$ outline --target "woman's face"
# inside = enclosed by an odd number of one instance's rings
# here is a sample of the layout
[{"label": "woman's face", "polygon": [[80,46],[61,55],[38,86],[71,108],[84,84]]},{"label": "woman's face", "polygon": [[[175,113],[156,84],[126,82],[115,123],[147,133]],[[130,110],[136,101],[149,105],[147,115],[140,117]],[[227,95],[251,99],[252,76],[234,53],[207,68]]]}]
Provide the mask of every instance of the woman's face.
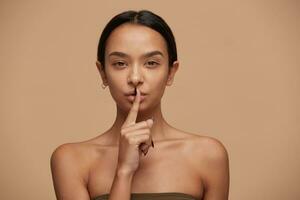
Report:
[{"label": "woman's face", "polygon": [[116,28],[110,35],[106,42],[105,57],[105,70],[102,70],[100,63],[97,63],[104,84],[108,85],[112,96],[116,102],[119,108],[125,111],[129,110],[133,102],[133,96],[127,95],[134,91],[136,87],[141,91],[142,97],[140,105],[140,112],[153,109],[157,105],[159,104],[164,92],[166,85],[171,85],[176,71],[178,67],[178,61],[174,62],[173,66],[169,72],[167,46],[165,40],[159,33],[152,29],[141,25],[126,23]]}]

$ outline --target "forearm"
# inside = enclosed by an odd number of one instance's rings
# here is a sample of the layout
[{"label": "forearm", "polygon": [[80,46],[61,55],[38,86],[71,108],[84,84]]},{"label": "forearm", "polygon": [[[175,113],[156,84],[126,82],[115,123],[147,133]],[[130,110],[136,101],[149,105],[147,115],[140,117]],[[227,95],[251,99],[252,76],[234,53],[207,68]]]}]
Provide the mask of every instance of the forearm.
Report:
[{"label": "forearm", "polygon": [[133,175],[133,173],[129,173],[119,170],[117,170],[113,181],[108,200],[130,200],[131,198],[131,187]]}]

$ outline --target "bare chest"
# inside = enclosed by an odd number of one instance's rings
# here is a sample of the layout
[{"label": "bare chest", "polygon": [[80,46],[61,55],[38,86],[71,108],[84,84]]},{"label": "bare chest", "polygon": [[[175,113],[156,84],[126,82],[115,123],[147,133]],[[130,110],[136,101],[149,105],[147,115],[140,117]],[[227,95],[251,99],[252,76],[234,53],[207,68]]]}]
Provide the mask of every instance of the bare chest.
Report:
[{"label": "bare chest", "polygon": [[[203,192],[203,186],[199,174],[194,165],[191,158],[192,154],[188,150],[183,148],[173,151],[169,148],[168,150],[162,146],[157,145],[154,149],[150,148],[147,155],[141,157],[139,167],[134,176],[132,182],[132,193],[143,193],[149,192],[153,193],[168,192],[178,192],[190,194],[197,197],[201,197]],[[94,162],[90,169],[88,180],[88,189],[91,197],[109,193],[114,178],[117,165],[117,149],[111,149],[102,155],[100,160]]]}]

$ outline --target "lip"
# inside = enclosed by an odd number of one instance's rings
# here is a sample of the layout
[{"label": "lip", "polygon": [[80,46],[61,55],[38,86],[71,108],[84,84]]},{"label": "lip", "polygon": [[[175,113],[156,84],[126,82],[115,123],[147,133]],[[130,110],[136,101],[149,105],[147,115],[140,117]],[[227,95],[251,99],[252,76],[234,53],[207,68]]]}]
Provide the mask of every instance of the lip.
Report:
[{"label": "lip", "polygon": [[[124,95],[129,96],[133,95],[134,97],[135,92],[134,91],[132,92],[127,93]],[[144,96],[148,94],[141,92],[140,91],[141,96],[144,95]]]},{"label": "lip", "polygon": [[[134,101],[135,97],[135,95],[127,95],[127,99],[132,102]],[[140,102],[144,101],[147,95],[141,95],[140,98]]]},{"label": "lip", "polygon": [[[127,96],[134,95],[135,94],[135,90],[132,91],[124,94]],[[140,94],[143,95],[147,95],[147,94],[141,91],[140,90]]]}]

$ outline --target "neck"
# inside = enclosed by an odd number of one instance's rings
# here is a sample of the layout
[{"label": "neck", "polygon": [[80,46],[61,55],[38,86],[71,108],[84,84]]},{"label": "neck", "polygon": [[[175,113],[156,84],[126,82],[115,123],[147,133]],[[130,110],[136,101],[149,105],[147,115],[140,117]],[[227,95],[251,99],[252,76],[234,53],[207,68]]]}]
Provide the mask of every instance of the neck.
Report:
[{"label": "neck", "polygon": [[[160,103],[155,107],[150,110],[152,111],[148,111],[140,112],[139,113],[137,117],[136,123],[143,121],[144,121],[153,117],[154,121],[153,125],[151,128],[151,135],[154,142],[167,139],[167,134],[166,136],[167,131],[170,127],[170,126],[165,120],[162,114],[161,109],[161,103]],[[113,143],[118,144],[120,133],[121,127],[123,124],[128,114],[129,113],[122,110],[117,106],[117,113],[116,118],[112,126],[108,131],[109,132],[110,132],[111,139]]]}]

